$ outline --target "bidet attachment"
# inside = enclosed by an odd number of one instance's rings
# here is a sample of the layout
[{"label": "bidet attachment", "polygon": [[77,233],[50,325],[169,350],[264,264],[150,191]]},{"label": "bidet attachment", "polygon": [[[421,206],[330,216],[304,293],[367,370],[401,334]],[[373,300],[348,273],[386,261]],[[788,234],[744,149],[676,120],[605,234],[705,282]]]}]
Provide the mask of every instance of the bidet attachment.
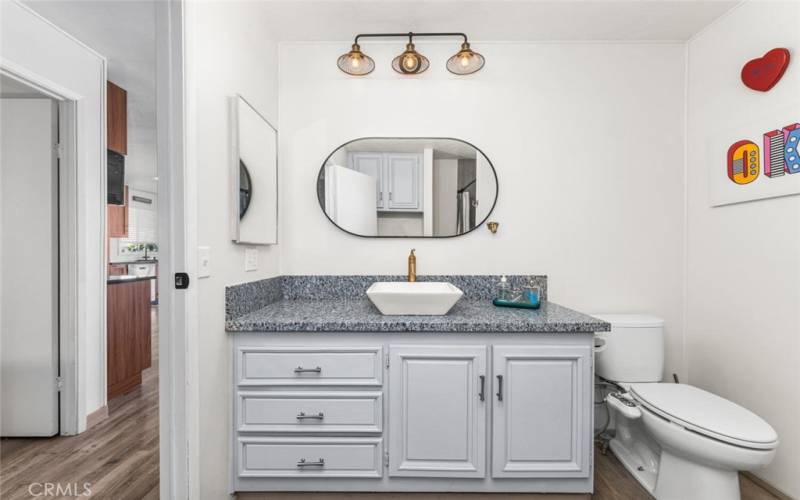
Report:
[{"label": "bidet attachment", "polygon": [[619,392],[613,392],[608,394],[608,395],[605,399],[608,405],[612,407],[629,419],[637,419],[641,417],[641,411],[637,404],[628,396]]}]

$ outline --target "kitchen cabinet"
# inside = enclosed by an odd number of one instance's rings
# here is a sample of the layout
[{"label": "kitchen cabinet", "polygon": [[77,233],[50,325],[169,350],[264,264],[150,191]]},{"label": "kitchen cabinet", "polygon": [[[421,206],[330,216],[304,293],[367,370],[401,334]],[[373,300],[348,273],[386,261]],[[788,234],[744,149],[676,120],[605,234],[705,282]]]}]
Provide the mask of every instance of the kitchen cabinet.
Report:
[{"label": "kitchen cabinet", "polygon": [[376,181],[376,207],[379,211],[392,212],[419,212],[423,210],[423,159],[422,154],[414,153],[390,153],[352,152],[348,155],[348,164],[350,168],[374,177]]},{"label": "kitchen cabinet", "polygon": [[144,280],[112,282],[110,279],[107,288],[107,396],[109,400],[117,396],[128,392],[141,384],[141,372],[151,366],[151,329],[150,306],[150,280]]},{"label": "kitchen cabinet", "polygon": [[129,209],[128,188],[126,184],[124,191],[124,197],[125,201],[124,205],[107,204],[107,238],[124,238],[128,236],[129,222]]},{"label": "kitchen cabinet", "polygon": [[111,264],[111,262],[108,266],[108,276],[124,275],[128,275],[128,265],[124,264]]},{"label": "kitchen cabinet", "polygon": [[107,107],[106,105],[107,119],[106,123],[107,129],[107,149],[111,150],[123,155],[127,155],[127,92],[120,87],[109,81],[107,83]]},{"label": "kitchen cabinet", "polygon": [[543,346],[506,345],[493,347],[493,364],[495,391],[493,399],[492,460],[492,477],[586,477],[590,475],[591,433],[592,418],[590,406],[586,404],[592,392],[590,381],[592,352],[589,346]]},{"label": "kitchen cabinet", "polygon": [[389,472],[391,476],[438,477],[483,477],[485,473],[486,423],[487,408],[486,397],[486,346],[392,346],[390,350],[389,397],[389,434],[390,438]]}]

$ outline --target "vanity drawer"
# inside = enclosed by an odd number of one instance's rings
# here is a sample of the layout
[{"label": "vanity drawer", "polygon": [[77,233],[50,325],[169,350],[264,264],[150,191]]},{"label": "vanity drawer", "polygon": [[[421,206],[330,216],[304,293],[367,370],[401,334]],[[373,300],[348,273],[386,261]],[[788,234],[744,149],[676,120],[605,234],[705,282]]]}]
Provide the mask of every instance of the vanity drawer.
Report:
[{"label": "vanity drawer", "polygon": [[238,437],[238,476],[243,477],[347,477],[382,477],[382,440],[378,438],[345,438],[325,437],[313,438],[295,437],[291,438],[255,437]]},{"label": "vanity drawer", "polygon": [[238,348],[238,385],[243,386],[296,386],[337,385],[380,386],[382,382],[382,347],[251,347],[243,346]]},{"label": "vanity drawer", "polygon": [[359,433],[380,433],[382,429],[382,394],[378,392],[262,392],[249,391],[238,393],[238,432],[291,432],[302,433],[306,432]]}]

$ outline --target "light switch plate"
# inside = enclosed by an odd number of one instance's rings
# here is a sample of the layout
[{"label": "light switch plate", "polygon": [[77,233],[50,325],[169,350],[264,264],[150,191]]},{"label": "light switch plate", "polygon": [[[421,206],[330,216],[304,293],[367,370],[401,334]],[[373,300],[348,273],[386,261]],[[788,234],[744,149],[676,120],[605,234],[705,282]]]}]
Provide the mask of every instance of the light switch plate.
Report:
[{"label": "light switch plate", "polygon": [[245,248],[245,271],[256,271],[258,268],[258,250],[255,248]]},{"label": "light switch plate", "polygon": [[198,248],[198,278],[206,278],[211,276],[211,262],[210,247],[202,246]]}]

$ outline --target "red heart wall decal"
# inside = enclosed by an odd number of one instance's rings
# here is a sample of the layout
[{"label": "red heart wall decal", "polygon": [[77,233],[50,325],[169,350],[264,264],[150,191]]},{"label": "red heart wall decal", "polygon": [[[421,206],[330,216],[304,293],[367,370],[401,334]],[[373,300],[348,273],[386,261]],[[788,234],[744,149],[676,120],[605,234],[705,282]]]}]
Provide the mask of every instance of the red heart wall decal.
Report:
[{"label": "red heart wall decal", "polygon": [[763,57],[751,60],[744,65],[741,72],[741,79],[746,86],[754,90],[765,92],[771,89],[782,77],[789,63],[790,54],[787,48],[775,48],[766,53]]}]

